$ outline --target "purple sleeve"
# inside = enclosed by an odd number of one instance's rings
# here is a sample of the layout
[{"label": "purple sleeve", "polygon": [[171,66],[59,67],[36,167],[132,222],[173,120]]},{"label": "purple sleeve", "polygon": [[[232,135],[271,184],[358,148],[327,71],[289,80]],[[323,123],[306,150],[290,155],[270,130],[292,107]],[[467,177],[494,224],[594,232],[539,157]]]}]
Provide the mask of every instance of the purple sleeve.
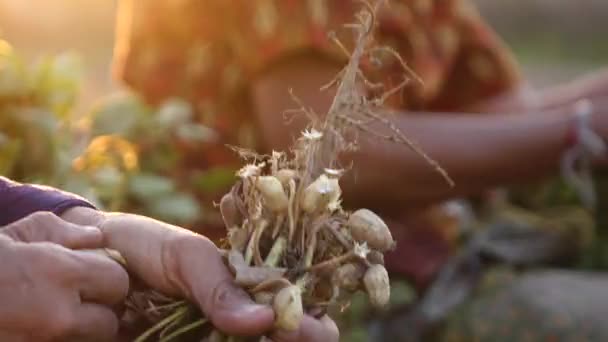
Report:
[{"label": "purple sleeve", "polygon": [[15,182],[0,176],[0,226],[4,226],[20,219],[32,213],[40,211],[50,211],[60,216],[64,211],[77,206],[82,206],[95,209],[94,206],[84,199],[76,195],[48,187],[36,185],[22,184]]}]

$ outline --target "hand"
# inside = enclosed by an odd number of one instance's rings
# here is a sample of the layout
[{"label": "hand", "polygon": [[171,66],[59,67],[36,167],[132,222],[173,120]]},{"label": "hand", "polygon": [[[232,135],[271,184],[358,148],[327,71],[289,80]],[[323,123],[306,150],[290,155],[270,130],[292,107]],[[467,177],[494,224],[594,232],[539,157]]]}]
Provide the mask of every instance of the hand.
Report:
[{"label": "hand", "polygon": [[102,234],[98,229],[81,227],[64,221],[49,213],[36,213],[5,227],[0,228],[0,258],[2,265],[0,280],[0,340],[5,341],[103,340],[110,340],[116,335],[118,328],[118,319],[109,307],[123,301],[128,291],[128,275],[118,264],[104,257],[89,253],[70,250],[60,245],[75,248],[99,248],[102,244]]},{"label": "hand", "polygon": [[67,248],[74,249],[91,249],[103,247],[103,234],[99,228],[92,226],[81,226],[68,222],[49,212],[36,212],[16,222],[0,228],[0,236],[9,237],[12,241],[29,243],[38,242],[48,242],[58,244]]},{"label": "hand", "polygon": [[[185,297],[197,303],[217,328],[229,334],[251,336],[257,336],[269,333],[274,327],[274,313],[271,307],[255,304],[243,290],[234,284],[233,277],[225,265],[216,246],[206,238],[183,229],[144,217],[126,214],[106,214],[86,208],[75,208],[62,215],[67,220],[81,224],[92,224],[100,227],[103,232],[107,247],[119,251],[126,260],[130,270],[150,286],[166,294]],[[290,341],[338,341],[338,330],[334,322],[328,318],[317,320],[306,315],[299,330],[292,332],[273,332],[271,337],[275,342]]]},{"label": "hand", "polygon": [[[167,230],[173,237],[165,239],[164,255],[166,262],[165,272],[170,275],[175,288],[181,288],[184,295],[198,303],[201,308],[211,320],[215,326],[224,332],[235,335],[256,336],[267,334],[274,329],[274,312],[270,307],[256,304],[243,289],[234,284],[232,275],[226,267],[216,246],[210,241],[202,236],[191,233],[185,233],[181,236],[174,230]],[[327,316],[319,320],[309,316],[305,316],[299,329],[293,332],[275,331],[269,336],[273,342],[320,341],[337,342],[339,338],[338,328],[332,320]]]},{"label": "hand", "polygon": [[329,316],[325,316],[318,320],[310,316],[305,316],[298,330],[294,332],[277,331],[271,336],[271,340],[275,342],[294,342],[298,341],[302,342],[307,341],[322,341],[335,342],[339,341],[339,331],[337,326],[333,320]]}]

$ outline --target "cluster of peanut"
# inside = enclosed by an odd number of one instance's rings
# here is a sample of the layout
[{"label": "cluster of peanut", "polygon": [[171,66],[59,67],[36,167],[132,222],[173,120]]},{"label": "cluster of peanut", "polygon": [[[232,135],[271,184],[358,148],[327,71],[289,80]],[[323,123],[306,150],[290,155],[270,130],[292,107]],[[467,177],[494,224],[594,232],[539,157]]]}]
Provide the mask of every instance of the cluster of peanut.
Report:
[{"label": "cluster of peanut", "polygon": [[314,179],[275,152],[269,162],[245,165],[238,173],[240,179],[230,192],[224,196],[220,204],[220,209],[228,231],[228,244],[225,256],[238,284],[247,290],[257,302],[272,305],[275,311],[277,327],[288,330],[298,327],[304,312],[322,312],[330,305],[347,300],[356,290],[365,289],[373,306],[380,307],[387,305],[390,295],[389,275],[383,265],[383,253],[393,248],[395,244],[387,225],[372,211],[363,208],[350,214],[341,208],[340,170],[327,169]]}]

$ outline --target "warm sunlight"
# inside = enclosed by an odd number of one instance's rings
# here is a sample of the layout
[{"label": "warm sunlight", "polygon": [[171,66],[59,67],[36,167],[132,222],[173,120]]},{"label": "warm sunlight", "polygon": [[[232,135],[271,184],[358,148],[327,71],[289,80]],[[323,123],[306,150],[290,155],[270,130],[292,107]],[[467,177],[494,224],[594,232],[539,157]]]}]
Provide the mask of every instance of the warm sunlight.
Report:
[{"label": "warm sunlight", "polygon": [[465,342],[608,341],[608,24],[608,0],[0,0],[0,341],[271,342]]}]

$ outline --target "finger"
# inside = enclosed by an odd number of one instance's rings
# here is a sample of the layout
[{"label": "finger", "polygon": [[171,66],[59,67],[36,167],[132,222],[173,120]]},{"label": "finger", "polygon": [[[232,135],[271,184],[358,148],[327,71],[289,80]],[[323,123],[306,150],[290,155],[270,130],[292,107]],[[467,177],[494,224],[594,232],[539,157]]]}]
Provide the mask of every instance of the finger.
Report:
[{"label": "finger", "polygon": [[18,333],[7,331],[0,331],[0,341],[22,342],[27,342],[28,340],[28,336]]},{"label": "finger", "polygon": [[297,331],[276,331],[271,338],[273,342],[291,342],[320,341],[335,342],[339,341],[339,331],[337,326],[333,320],[327,316],[325,316],[318,320],[310,316],[305,315]]},{"label": "finger", "polygon": [[[274,313],[270,307],[256,304],[242,289],[234,284],[233,278],[223,261],[215,245],[206,239],[200,238],[186,239],[179,247],[182,263],[179,267],[182,276],[191,289],[192,295],[207,315],[218,329],[230,334],[242,336],[259,336],[271,329],[274,322]],[[197,262],[200,266],[193,267]]]},{"label": "finger", "polygon": [[70,249],[91,248],[99,248],[103,246],[103,234],[98,228],[89,226],[81,226],[63,220],[52,213],[48,212],[37,212],[7,226],[0,229],[0,233],[7,235],[16,241],[32,243],[33,242],[50,242],[58,244]]},{"label": "finger", "polygon": [[128,293],[129,285],[129,277],[127,273],[121,265],[115,261],[107,257],[94,252],[76,251],[72,251],[77,257],[80,263],[80,271],[75,276],[76,283],[83,301],[92,302],[101,304],[112,305],[122,302]]},{"label": "finger", "polygon": [[83,341],[113,341],[118,333],[119,325],[118,319],[114,312],[109,308],[102,305],[88,303],[84,303],[76,309],[76,314],[77,318],[70,334],[70,340]]}]

